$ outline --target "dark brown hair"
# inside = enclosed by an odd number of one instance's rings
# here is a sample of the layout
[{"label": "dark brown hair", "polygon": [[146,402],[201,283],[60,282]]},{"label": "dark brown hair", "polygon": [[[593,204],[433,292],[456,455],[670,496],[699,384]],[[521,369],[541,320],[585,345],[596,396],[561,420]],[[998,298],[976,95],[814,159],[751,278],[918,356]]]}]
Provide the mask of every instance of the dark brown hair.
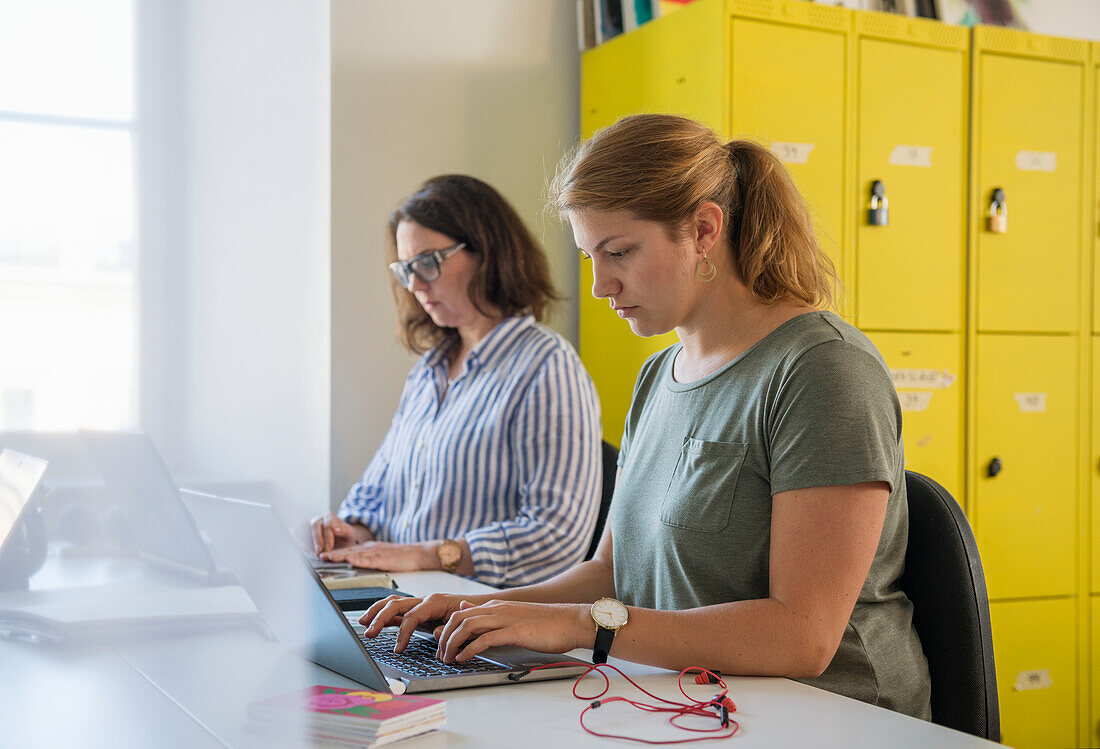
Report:
[{"label": "dark brown hair", "polygon": [[[480,262],[467,291],[470,300],[479,312],[488,315],[490,306],[505,317],[526,311],[541,321],[549,303],[561,298],[551,283],[548,263],[543,251],[511,205],[491,186],[474,177],[463,175],[441,175],[428,180],[393,212],[389,219],[391,261],[397,258],[396,233],[399,222],[411,221],[466,245],[466,250],[479,255]],[[409,291],[394,282],[393,287],[398,309],[398,337],[410,351],[422,353],[449,339],[458,339],[456,329],[438,327]]]},{"label": "dark brown hair", "polygon": [[738,140],[722,143],[710,128],[684,117],[649,114],[626,117],[596,134],[564,159],[550,187],[551,204],[562,214],[577,210],[628,211],[638,218],[663,223],[672,237],[681,237],[687,222],[704,202],[714,202],[723,210],[735,270],[756,301],[768,304],[783,299],[821,308],[832,306],[837,284],[835,266],[818,244],[808,208],[783,165],[768,149],[752,141]]}]

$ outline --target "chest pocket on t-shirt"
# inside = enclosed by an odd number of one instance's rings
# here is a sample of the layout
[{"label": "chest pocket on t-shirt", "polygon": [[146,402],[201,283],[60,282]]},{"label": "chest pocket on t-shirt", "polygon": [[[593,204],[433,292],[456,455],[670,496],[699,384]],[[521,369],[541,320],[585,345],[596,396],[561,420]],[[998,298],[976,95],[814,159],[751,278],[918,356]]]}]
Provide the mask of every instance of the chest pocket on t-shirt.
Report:
[{"label": "chest pocket on t-shirt", "polygon": [[687,437],[685,441],[662,502],[660,520],[668,526],[703,532],[719,532],[728,525],[736,486],[747,448],[747,444],[707,441]]}]

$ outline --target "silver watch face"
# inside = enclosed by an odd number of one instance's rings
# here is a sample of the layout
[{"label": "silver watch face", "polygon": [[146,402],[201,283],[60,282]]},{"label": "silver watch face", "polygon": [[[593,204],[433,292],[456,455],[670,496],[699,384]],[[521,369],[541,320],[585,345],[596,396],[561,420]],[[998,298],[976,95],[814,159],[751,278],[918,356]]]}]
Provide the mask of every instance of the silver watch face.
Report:
[{"label": "silver watch face", "polygon": [[590,609],[592,617],[600,627],[611,629],[617,629],[626,624],[628,615],[625,605],[614,599],[604,598],[595,602]]}]

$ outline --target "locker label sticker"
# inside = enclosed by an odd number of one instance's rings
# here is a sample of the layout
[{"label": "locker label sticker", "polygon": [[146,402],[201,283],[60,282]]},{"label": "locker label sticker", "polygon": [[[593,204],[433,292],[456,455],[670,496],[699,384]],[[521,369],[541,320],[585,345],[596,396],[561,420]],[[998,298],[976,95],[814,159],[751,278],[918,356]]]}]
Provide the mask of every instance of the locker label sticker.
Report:
[{"label": "locker label sticker", "polygon": [[1056,166],[1057,156],[1055,152],[1023,151],[1023,150],[1016,154],[1016,166],[1018,170],[1027,171],[1052,172],[1056,171]]},{"label": "locker label sticker", "polygon": [[1022,671],[1017,674],[1014,687],[1014,691],[1020,691],[1051,688],[1053,684],[1049,669],[1035,669],[1037,670]]},{"label": "locker label sticker", "polygon": [[1015,393],[1014,397],[1021,413],[1044,413],[1047,409],[1046,403],[1047,393],[1043,392],[1035,393]]},{"label": "locker label sticker", "polygon": [[906,145],[897,145],[892,150],[888,160],[889,165],[896,165],[916,167],[932,167],[931,156],[933,148],[931,147]]},{"label": "locker label sticker", "polygon": [[816,144],[807,143],[773,142],[771,145],[772,152],[784,163],[796,164],[804,164],[808,163],[809,156]]},{"label": "locker label sticker", "polygon": [[892,368],[890,372],[896,389],[900,390],[905,388],[916,389],[947,389],[957,380],[948,370],[908,368]]},{"label": "locker label sticker", "polygon": [[898,393],[901,409],[904,412],[923,412],[927,410],[933,395],[932,391],[925,390],[923,391],[904,391]]}]

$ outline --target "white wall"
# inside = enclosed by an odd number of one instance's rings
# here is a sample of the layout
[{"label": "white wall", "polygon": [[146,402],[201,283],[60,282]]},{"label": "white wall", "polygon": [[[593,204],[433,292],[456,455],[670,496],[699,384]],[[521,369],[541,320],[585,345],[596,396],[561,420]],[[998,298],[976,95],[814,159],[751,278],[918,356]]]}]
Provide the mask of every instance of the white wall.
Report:
[{"label": "white wall", "polygon": [[272,481],[288,513],[304,516],[322,506],[329,493],[329,79],[329,4],[310,0],[191,0],[182,9],[181,140],[186,156],[182,169],[180,277],[169,282],[182,290],[178,309],[180,338],[165,343],[181,347],[168,358],[182,368],[179,385],[167,393],[180,437],[174,466],[205,477]]},{"label": "white wall", "polygon": [[[1028,30],[1038,33],[1084,39],[1100,40],[1100,3],[1095,0],[1019,0],[1013,4],[1023,17]],[[966,11],[962,0],[940,0],[941,13],[952,15],[944,20],[953,21],[955,16]],[[824,3],[830,5],[842,5],[850,9],[866,10],[879,5],[872,0],[838,0]]]},{"label": "white wall", "polygon": [[1029,30],[1037,33],[1085,39],[1100,40],[1100,3],[1095,0],[1029,0],[1028,2],[1019,4],[1018,8]]},{"label": "white wall", "polygon": [[332,499],[336,503],[358,477],[389,425],[407,371],[414,360],[394,340],[395,313],[383,256],[386,220],[393,208],[427,177],[446,172],[468,172],[494,185],[516,208],[547,249],[556,286],[570,296],[549,324],[576,342],[578,256],[564,227],[543,212],[544,185],[562,154],[579,136],[579,74],[574,3],[560,0],[411,0],[407,2],[332,0]]}]

